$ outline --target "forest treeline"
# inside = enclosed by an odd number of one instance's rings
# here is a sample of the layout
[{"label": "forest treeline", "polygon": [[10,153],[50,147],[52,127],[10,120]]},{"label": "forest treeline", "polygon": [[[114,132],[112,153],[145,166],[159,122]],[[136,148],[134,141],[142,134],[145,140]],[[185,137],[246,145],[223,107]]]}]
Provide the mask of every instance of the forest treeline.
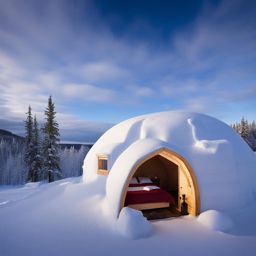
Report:
[{"label": "forest treeline", "polygon": [[[4,139],[0,140],[0,185],[16,185],[25,184],[28,180],[28,170],[24,161],[25,146],[23,141],[14,138],[11,140],[6,140]],[[59,152],[60,162],[60,167],[62,175],[62,178],[81,176],[83,171],[82,168],[83,162],[86,155],[90,148],[90,147],[85,145],[81,145],[77,150],[74,146],[68,147],[60,148]]]},{"label": "forest treeline", "polygon": [[245,141],[251,148],[254,151],[256,151],[256,125],[255,121],[250,122],[246,119],[243,116],[240,121],[233,124],[231,124],[231,126]]}]

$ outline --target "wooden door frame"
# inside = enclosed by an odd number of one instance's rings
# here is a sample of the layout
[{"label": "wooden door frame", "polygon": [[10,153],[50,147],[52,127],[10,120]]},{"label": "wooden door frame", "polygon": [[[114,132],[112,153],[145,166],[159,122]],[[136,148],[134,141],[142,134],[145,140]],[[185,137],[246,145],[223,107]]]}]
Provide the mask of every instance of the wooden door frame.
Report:
[{"label": "wooden door frame", "polygon": [[169,149],[165,148],[161,148],[147,155],[142,159],[137,162],[130,172],[123,187],[122,192],[119,208],[119,214],[124,205],[127,192],[129,184],[133,176],[141,165],[150,159],[158,155],[162,156],[163,157],[177,165],[178,165],[178,171],[182,171],[187,178],[188,174],[191,178],[193,184],[189,184],[192,186],[194,193],[194,200],[195,200],[194,204],[195,204],[193,212],[191,214],[195,216],[199,215],[200,211],[200,196],[199,189],[195,173],[187,160],[179,154]]}]

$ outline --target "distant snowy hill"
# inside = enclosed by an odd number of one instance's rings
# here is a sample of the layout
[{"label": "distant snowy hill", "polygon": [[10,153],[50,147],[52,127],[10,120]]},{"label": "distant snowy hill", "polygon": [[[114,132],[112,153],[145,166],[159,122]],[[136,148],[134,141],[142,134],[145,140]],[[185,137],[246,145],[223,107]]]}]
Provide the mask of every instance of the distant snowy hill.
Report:
[{"label": "distant snowy hill", "polygon": [[15,139],[21,141],[25,140],[24,139],[23,137],[17,135],[12,133],[12,132],[6,130],[0,129],[0,140],[3,139],[7,140],[11,140]]}]

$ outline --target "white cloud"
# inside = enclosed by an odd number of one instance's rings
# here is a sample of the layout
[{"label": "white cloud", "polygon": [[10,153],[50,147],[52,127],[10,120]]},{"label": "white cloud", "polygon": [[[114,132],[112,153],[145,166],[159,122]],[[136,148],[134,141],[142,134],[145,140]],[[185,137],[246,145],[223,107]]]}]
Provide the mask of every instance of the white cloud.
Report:
[{"label": "white cloud", "polygon": [[209,106],[209,99],[206,97],[198,97],[194,98],[191,98],[186,100],[184,106],[185,109],[192,112],[208,112],[211,108],[211,106]]},{"label": "white cloud", "polygon": [[166,97],[183,97],[187,95],[190,95],[197,94],[202,91],[202,82],[198,80],[194,79],[181,79],[179,80],[172,77],[166,77],[160,82],[159,87],[161,93]]},{"label": "white cloud", "polygon": [[137,96],[142,97],[150,97],[154,96],[156,92],[152,88],[145,86],[141,86],[137,85],[139,86],[131,86],[129,91]]},{"label": "white cloud", "polygon": [[95,62],[91,63],[88,63],[82,66],[81,71],[81,73],[86,80],[93,82],[104,82],[106,83],[110,81],[116,80],[121,81],[122,79],[126,79],[130,76],[129,71],[121,67],[110,62]]},{"label": "white cloud", "polygon": [[70,100],[71,99],[78,99],[83,101],[104,102],[109,102],[113,101],[116,97],[116,93],[113,90],[109,89],[101,88],[93,85],[87,84],[67,84],[62,87],[61,92],[66,97]]}]

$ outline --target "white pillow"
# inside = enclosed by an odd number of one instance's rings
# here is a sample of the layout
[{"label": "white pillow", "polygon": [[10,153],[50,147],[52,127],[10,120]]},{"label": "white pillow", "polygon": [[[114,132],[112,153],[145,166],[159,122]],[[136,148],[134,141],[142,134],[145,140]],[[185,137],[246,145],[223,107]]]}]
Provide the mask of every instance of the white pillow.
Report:
[{"label": "white pillow", "polygon": [[139,184],[136,178],[137,177],[133,177],[130,182],[130,184]]},{"label": "white pillow", "polygon": [[143,190],[148,191],[161,189],[157,186],[151,185],[150,185],[149,186],[145,186],[144,185]]},{"label": "white pillow", "polygon": [[150,178],[146,177],[138,177],[140,183],[152,183],[152,180]]}]

